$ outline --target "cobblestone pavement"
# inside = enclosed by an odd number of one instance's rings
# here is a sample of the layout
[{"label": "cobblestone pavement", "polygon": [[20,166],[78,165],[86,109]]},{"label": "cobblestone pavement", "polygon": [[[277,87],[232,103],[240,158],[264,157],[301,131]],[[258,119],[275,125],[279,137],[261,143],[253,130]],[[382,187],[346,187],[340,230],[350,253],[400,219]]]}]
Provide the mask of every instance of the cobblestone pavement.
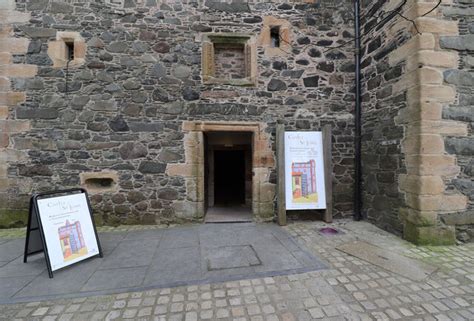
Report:
[{"label": "cobblestone pavement", "polygon": [[[448,247],[416,247],[365,222],[354,222],[344,220],[331,224],[345,233],[332,236],[322,236],[317,231],[326,224],[319,222],[293,223],[286,228],[296,239],[329,264],[330,269],[300,274],[229,282],[213,284],[162,289],[114,295],[0,306],[0,320],[121,320],[125,319],[142,320],[248,320],[256,321],[331,320],[474,320],[474,244]],[[413,281],[336,250],[336,245],[359,239],[394,252],[430,263],[439,269],[422,283]]]}]

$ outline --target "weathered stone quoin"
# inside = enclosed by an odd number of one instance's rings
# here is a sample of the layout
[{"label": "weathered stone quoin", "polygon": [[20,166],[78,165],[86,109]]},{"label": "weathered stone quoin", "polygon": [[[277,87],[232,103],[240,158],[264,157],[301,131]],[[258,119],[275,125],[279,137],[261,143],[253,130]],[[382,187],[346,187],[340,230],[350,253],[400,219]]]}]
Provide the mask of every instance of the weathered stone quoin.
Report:
[{"label": "weathered stone quoin", "polygon": [[[328,123],[332,127],[334,217],[347,217],[353,215],[354,151],[354,103],[353,14],[352,1],[314,0],[310,1],[158,0],[5,0],[0,6],[0,227],[23,226],[31,192],[82,186],[89,190],[98,224],[163,224],[202,220],[206,210],[206,138],[214,133],[240,133],[249,138],[251,171],[246,196],[256,220],[272,220],[275,215],[275,186],[276,182],[275,131],[276,123],[284,123],[287,130],[319,130]],[[415,243],[441,244],[474,239],[473,148],[472,128],[473,118],[474,15],[471,0],[447,0],[430,12],[436,1],[362,1],[362,134],[364,212],[370,221]],[[417,25],[397,15],[384,22],[384,16],[404,2],[401,13]]]},{"label": "weathered stone quoin", "polygon": [[[414,22],[398,16],[388,23],[371,39],[366,39],[365,69],[366,87],[363,123],[366,127],[365,156],[365,199],[370,219],[378,222],[387,229],[403,232],[405,238],[419,244],[449,244],[455,241],[455,226],[458,226],[458,238],[466,240],[472,237],[472,225],[474,221],[472,185],[473,164],[472,157],[472,90],[464,87],[473,84],[472,67],[472,50],[469,46],[473,24],[472,1],[445,1],[435,9],[435,3],[426,1],[408,1],[403,10],[404,16]],[[399,5],[399,1],[378,1],[369,6],[365,12],[375,16],[378,10],[392,10]],[[366,29],[376,18],[367,18],[365,24]]]}]

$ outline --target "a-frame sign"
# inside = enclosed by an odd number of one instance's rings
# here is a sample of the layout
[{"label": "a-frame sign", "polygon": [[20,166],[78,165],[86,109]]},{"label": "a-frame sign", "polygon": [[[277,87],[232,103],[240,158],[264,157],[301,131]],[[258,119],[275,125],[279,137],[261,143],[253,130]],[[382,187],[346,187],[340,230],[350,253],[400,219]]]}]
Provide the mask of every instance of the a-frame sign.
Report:
[{"label": "a-frame sign", "polygon": [[92,257],[103,256],[94,221],[90,204],[86,190],[79,188],[35,194],[30,198],[29,214],[24,253],[24,264],[29,256],[37,253],[44,252],[49,277],[53,279],[53,272],[62,268]]}]

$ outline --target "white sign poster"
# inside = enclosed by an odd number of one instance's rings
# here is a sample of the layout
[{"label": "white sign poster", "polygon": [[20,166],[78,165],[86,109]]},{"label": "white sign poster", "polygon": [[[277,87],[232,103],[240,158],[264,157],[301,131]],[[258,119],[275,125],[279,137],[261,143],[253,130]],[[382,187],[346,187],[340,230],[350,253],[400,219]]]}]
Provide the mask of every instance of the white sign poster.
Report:
[{"label": "white sign poster", "polygon": [[41,199],[37,201],[39,214],[51,265],[52,272],[59,269],[99,254],[99,248],[95,233],[94,228],[85,193],[79,193],[70,195]]},{"label": "white sign poster", "polygon": [[292,210],[317,209],[326,209],[326,204],[324,166],[322,136],[322,132],[285,132],[285,139],[284,143],[285,149],[285,188],[286,210]]}]

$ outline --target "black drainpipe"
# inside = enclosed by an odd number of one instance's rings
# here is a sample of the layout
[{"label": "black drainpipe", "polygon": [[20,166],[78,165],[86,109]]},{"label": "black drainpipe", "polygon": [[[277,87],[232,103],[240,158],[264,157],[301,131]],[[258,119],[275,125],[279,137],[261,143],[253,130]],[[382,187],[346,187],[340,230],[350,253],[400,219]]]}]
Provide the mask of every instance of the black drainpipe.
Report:
[{"label": "black drainpipe", "polygon": [[360,53],[361,55],[360,38],[360,5],[359,0],[354,0],[354,13],[355,17],[354,21],[355,29],[355,142],[355,173],[354,196],[354,219],[358,221],[362,219],[362,175],[361,152],[361,79],[360,70],[361,60]]}]

